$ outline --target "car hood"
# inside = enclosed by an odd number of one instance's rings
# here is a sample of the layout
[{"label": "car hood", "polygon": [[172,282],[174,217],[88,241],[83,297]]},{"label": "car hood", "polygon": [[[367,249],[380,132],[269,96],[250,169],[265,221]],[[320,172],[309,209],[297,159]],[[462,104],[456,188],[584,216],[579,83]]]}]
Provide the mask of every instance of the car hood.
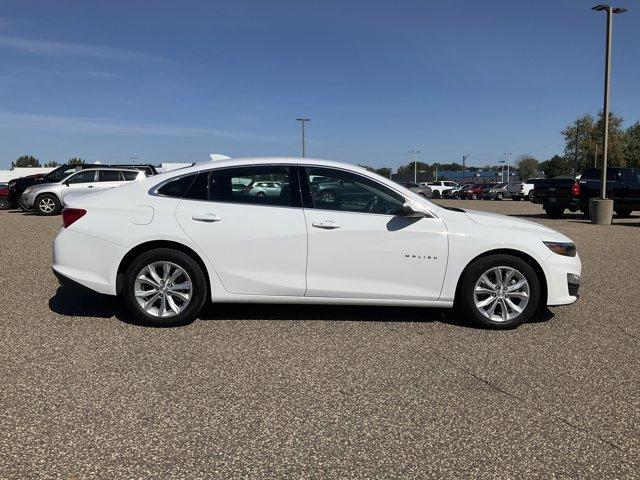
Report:
[{"label": "car hood", "polygon": [[469,210],[465,210],[467,217],[475,223],[480,225],[493,227],[512,228],[523,230],[528,230],[532,232],[558,235],[559,233],[552,229],[542,225],[515,217],[481,211]]}]

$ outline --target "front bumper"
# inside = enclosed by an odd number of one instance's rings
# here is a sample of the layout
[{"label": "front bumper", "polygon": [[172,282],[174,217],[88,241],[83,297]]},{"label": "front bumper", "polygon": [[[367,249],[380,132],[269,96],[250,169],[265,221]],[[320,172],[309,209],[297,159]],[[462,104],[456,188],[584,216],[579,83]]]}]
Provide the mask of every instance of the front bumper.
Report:
[{"label": "front bumper", "polygon": [[34,208],[35,198],[36,194],[22,194],[19,200],[19,206],[24,209],[28,210],[32,210]]},{"label": "front bumper", "polygon": [[547,283],[547,306],[554,306],[573,304],[579,297],[578,289],[579,290],[582,266],[579,256],[573,257],[566,257],[556,254],[552,254],[544,265]]}]

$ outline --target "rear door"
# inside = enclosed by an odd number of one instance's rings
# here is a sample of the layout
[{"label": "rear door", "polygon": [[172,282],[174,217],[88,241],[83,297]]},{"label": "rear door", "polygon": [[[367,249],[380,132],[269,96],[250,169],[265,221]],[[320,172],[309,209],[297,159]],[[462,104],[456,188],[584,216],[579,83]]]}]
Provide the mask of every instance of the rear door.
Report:
[{"label": "rear door", "polygon": [[121,171],[116,169],[102,169],[98,171],[98,181],[94,187],[95,190],[105,190],[111,188],[116,187],[120,185],[124,182],[124,179]]},{"label": "rear door", "polygon": [[[211,262],[225,289],[233,294],[285,296],[303,296],[306,289],[307,233],[300,195],[296,167],[284,165],[252,165],[239,167],[223,168],[199,173],[174,213],[182,229],[205,253]],[[254,195],[247,186],[264,181],[277,181],[281,186],[278,196]]]},{"label": "rear door", "polygon": [[[300,167],[308,237],[307,290],[306,296],[381,299],[434,300],[439,298],[447,261],[448,246],[445,226],[439,218],[410,218],[398,216],[405,200],[401,194],[365,176],[339,169],[320,167]],[[324,184],[332,189],[333,195],[327,195],[327,189],[310,188],[311,180],[319,176],[329,180]]]}]

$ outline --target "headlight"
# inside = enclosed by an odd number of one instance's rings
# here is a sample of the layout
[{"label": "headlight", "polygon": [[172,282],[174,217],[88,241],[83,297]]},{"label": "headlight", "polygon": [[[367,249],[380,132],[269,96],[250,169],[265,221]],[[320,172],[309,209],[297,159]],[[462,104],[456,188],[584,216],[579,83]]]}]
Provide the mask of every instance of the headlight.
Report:
[{"label": "headlight", "polygon": [[569,242],[543,242],[550,250],[559,255],[572,257],[576,257],[576,248],[574,244]]}]

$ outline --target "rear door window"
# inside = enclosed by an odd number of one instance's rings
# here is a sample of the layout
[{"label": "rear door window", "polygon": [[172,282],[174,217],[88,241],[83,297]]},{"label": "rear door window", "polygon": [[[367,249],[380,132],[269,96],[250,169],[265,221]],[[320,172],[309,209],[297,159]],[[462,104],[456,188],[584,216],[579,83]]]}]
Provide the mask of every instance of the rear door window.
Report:
[{"label": "rear door window", "polygon": [[123,176],[125,181],[132,181],[137,179],[139,175],[140,172],[136,171],[122,171]]},{"label": "rear door window", "polygon": [[98,182],[117,182],[122,181],[121,171],[117,170],[99,170],[98,175]]},{"label": "rear door window", "polygon": [[208,185],[208,199],[212,201],[260,205],[283,206],[294,206],[293,199],[290,174],[291,168],[287,166],[275,165],[260,165],[216,170],[210,171]]}]

